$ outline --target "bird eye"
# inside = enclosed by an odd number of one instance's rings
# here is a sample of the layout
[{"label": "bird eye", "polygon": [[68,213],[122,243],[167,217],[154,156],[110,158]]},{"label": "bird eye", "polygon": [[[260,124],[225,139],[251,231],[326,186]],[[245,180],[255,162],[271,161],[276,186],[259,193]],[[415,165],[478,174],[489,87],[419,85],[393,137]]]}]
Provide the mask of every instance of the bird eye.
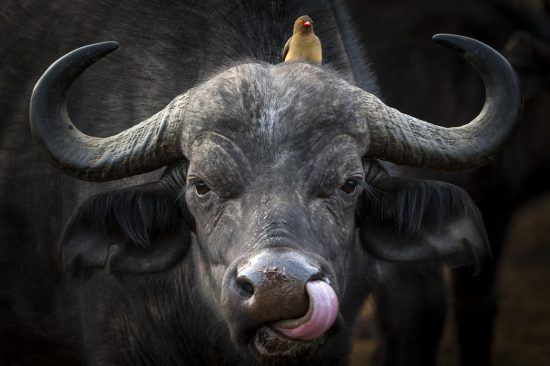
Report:
[{"label": "bird eye", "polygon": [[204,181],[197,181],[195,184],[196,191],[197,195],[202,196],[203,196],[209,192],[210,190],[210,189]]},{"label": "bird eye", "polygon": [[357,182],[351,179],[348,179],[340,188],[347,194],[351,195],[355,193],[357,185]]}]

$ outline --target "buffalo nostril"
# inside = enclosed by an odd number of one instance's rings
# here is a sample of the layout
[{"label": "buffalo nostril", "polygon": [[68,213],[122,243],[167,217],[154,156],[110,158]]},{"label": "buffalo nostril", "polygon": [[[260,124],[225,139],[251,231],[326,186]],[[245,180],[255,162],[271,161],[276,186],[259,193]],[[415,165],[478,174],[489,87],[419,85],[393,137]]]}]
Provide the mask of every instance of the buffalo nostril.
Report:
[{"label": "buffalo nostril", "polygon": [[250,297],[254,295],[254,287],[250,280],[246,277],[241,276],[237,278],[236,283],[239,290],[242,295],[246,297]]}]

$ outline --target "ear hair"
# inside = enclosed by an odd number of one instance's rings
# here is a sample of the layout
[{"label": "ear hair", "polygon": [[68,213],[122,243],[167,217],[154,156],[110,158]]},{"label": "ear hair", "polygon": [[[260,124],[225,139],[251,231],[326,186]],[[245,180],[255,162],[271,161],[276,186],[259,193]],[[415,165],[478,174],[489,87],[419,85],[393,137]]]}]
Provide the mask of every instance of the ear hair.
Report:
[{"label": "ear hair", "polygon": [[98,194],[87,199],[78,209],[72,221],[93,228],[106,234],[116,232],[125,237],[134,245],[141,247],[146,247],[151,244],[151,236],[172,230],[181,219],[181,214],[175,198],[168,192],[160,188],[152,189],[150,185],[112,191]]},{"label": "ear hair", "polygon": [[367,215],[374,215],[382,222],[392,224],[395,230],[405,235],[411,235],[420,231],[429,219],[430,225],[441,226],[452,215],[465,215],[481,223],[481,217],[477,208],[467,193],[459,187],[445,182],[426,180],[410,180],[392,177],[385,177],[376,182],[376,186],[371,186],[369,193],[370,200],[367,205]]},{"label": "ear hair", "polygon": [[181,210],[173,189],[168,189],[169,183],[161,181],[156,183],[98,194],[85,201],[70,220],[67,225],[60,244],[61,259],[64,269],[74,274],[85,274],[94,269],[108,268],[111,272],[130,273],[150,273],[163,271],[171,267],[181,260],[187,251],[191,240],[189,227],[183,220]]},{"label": "ear hair", "polygon": [[360,234],[365,250],[374,256],[389,262],[409,263],[426,268],[442,261],[454,266],[472,265],[478,270],[482,258],[490,251],[487,237],[480,213],[468,194],[460,188],[451,184],[437,181],[407,179],[389,176],[379,169],[376,173],[370,173],[370,180],[366,190],[360,221]]}]

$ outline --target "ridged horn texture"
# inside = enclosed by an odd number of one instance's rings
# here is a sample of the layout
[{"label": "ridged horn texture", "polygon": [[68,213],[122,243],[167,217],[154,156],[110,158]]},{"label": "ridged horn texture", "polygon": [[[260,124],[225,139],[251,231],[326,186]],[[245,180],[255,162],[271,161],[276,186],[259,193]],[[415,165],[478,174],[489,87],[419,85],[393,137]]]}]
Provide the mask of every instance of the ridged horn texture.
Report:
[{"label": "ridged horn texture", "polygon": [[94,181],[112,180],[148,172],[182,159],[183,155],[178,144],[183,123],[185,106],[189,94],[180,95],[161,111],[148,119],[116,135],[104,138],[88,136],[75,127],[68,115],[66,99],[68,90],[76,78],[86,69],[98,60],[118,48],[118,42],[103,42],[82,47],[67,54],[50,66],[35,86],[30,103],[30,121],[32,133],[44,146],[56,165],[68,174],[80,179]]},{"label": "ridged horn texture", "polygon": [[385,105],[371,94],[364,92],[361,101],[367,121],[369,134],[368,156],[391,161],[398,164],[446,170],[454,170],[478,167],[488,163],[509,141],[517,128],[522,109],[522,101],[518,79],[511,65],[496,51],[483,43],[468,37],[448,34],[438,34],[433,37],[434,41],[452,49],[468,61],[477,71],[484,81],[486,93],[484,107],[477,117],[469,123],[459,127],[445,128],[417,119]]}]

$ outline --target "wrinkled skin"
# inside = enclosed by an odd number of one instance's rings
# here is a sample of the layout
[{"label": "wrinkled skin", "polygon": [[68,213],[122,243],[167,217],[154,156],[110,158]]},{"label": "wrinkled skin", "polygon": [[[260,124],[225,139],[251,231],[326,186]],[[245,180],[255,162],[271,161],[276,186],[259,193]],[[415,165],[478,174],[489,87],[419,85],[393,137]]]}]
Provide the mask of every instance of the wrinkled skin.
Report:
[{"label": "wrinkled skin", "polygon": [[[196,126],[202,130],[191,134],[199,137],[192,143],[185,195],[188,210],[195,219],[197,241],[209,245],[200,245],[201,253],[194,261],[201,270],[200,278],[209,278],[210,287],[204,289],[206,298],[216,299],[216,306],[222,308],[220,300],[222,280],[229,266],[241,257],[264,248],[286,248],[309,257],[321,257],[329,265],[333,284],[343,300],[342,308],[350,306],[345,296],[349,282],[362,271],[352,271],[363,266],[356,259],[361,250],[355,238],[355,224],[354,213],[362,188],[358,188],[350,195],[339,188],[349,179],[361,182],[364,176],[361,160],[353,132],[337,128],[332,118],[325,116],[350,115],[349,105],[337,103],[327,105],[322,96],[343,93],[332,83],[341,83],[331,75],[304,64],[274,66],[243,65],[229,71],[210,81],[204,88],[209,97],[202,97],[198,91],[197,103],[188,107],[188,113],[201,115]],[[237,339],[241,336],[242,321],[238,318],[229,324],[231,332]],[[316,77],[316,84],[328,86],[323,93],[310,93],[307,88]],[[203,180],[211,190],[203,195],[198,194],[196,183]],[[299,106],[308,103],[321,106],[314,112],[306,112]],[[271,319],[268,314],[266,320],[280,320],[274,312]],[[304,139],[312,129],[320,132]],[[290,85],[290,75],[297,76]],[[215,95],[210,94],[212,89],[218,89]],[[298,312],[294,317],[303,315]],[[255,112],[251,117],[249,111]]]}]

